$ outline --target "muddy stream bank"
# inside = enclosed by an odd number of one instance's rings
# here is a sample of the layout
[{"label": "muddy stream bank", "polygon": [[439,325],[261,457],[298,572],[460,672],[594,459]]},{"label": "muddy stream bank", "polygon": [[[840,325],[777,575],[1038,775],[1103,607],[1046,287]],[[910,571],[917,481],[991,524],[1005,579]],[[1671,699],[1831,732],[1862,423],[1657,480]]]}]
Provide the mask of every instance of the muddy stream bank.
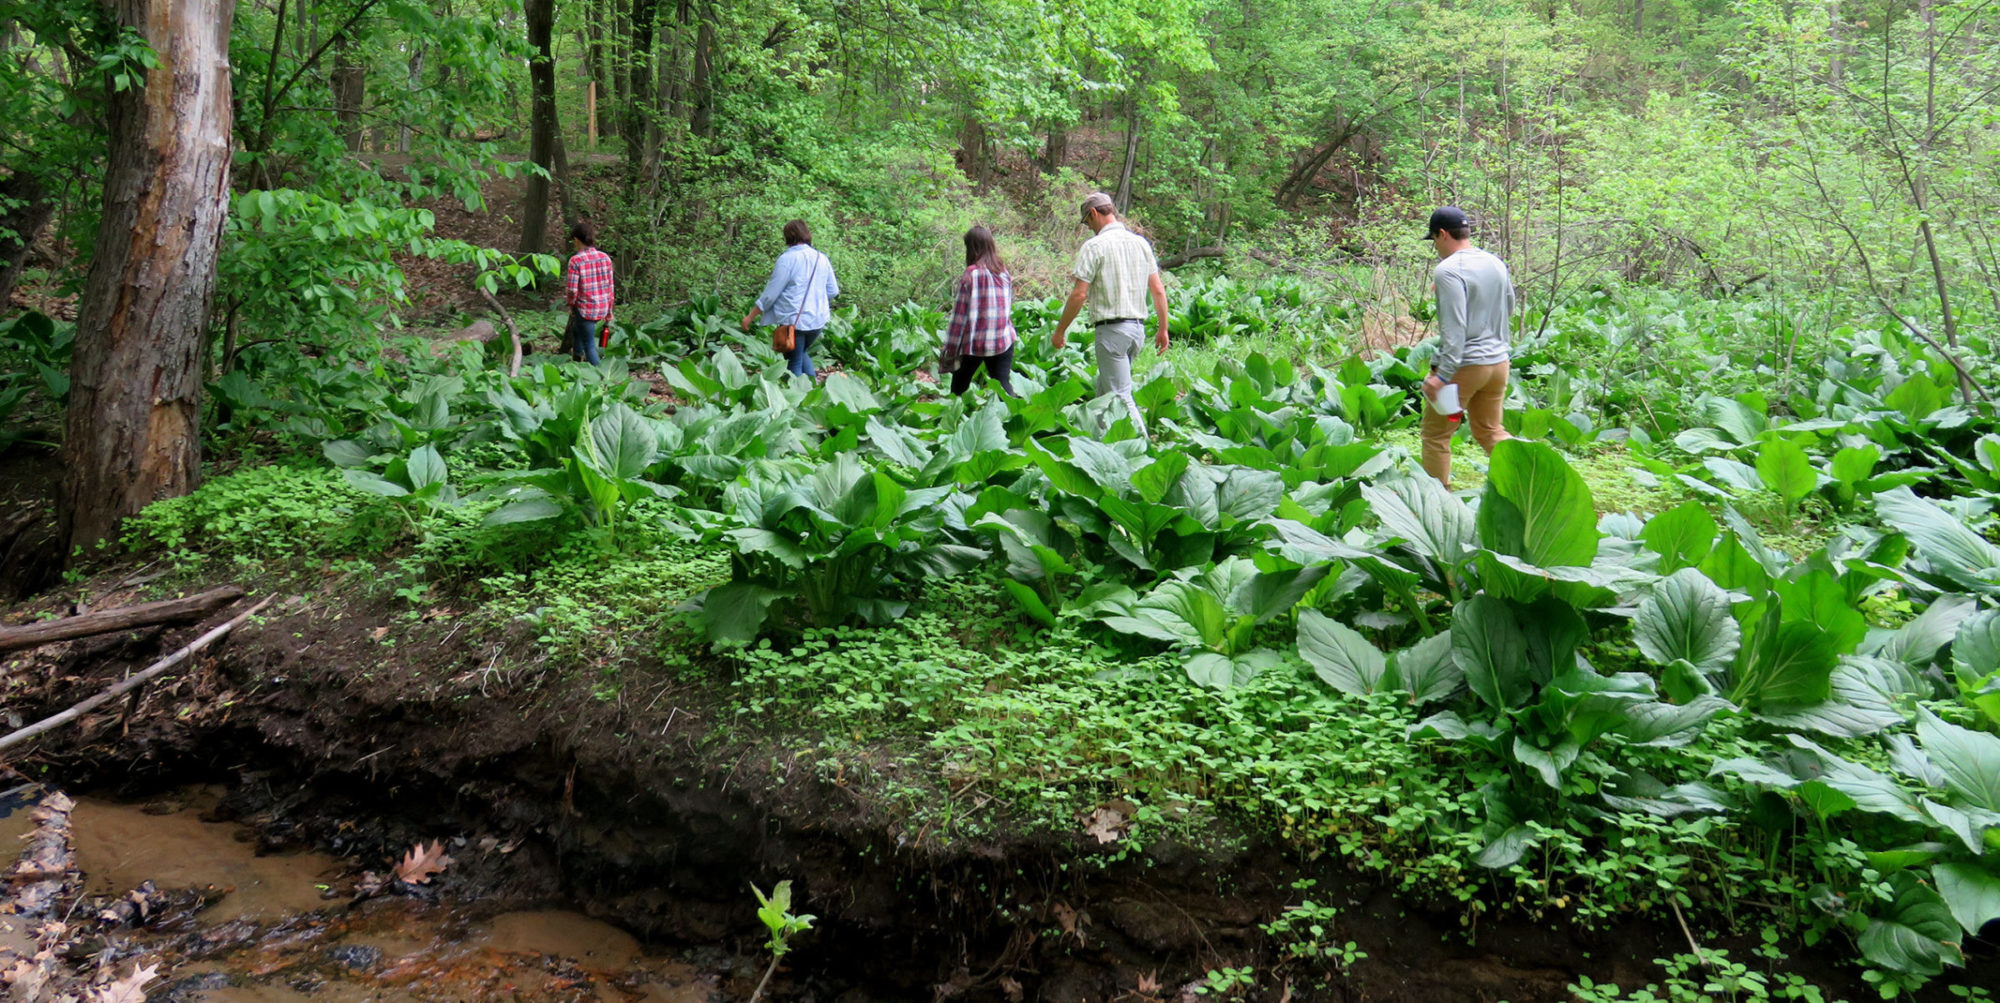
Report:
[{"label": "muddy stream bank", "polygon": [[[733,715],[713,686],[628,666],[616,699],[600,699],[590,674],[522,662],[532,638],[461,628],[450,609],[416,621],[317,597],[285,601],[191,665],[0,761],[0,790],[61,790],[72,796],[77,881],[67,902],[72,964],[123,974],[139,961],[160,966],[147,998],[195,1001],[735,1001],[748,999],[768,960],[749,887],[793,881],[797,911],[818,917],[773,979],[766,999],[846,1003],[888,1000],[1098,1003],[1232,998],[1191,992],[1210,969],[1253,968],[1256,984],[1233,999],[1404,1003],[1558,1003],[1578,974],[1631,987],[1659,979],[1653,960],[1688,950],[1670,922],[1634,920],[1588,928],[1502,915],[1469,927],[1451,904],[1410,900],[1332,854],[1313,857],[1217,819],[1203,838],[1113,844],[988,812],[979,830],[941,834],[892,793],[922,788],[972,806],[976,793],[863,750],[830,764],[811,738],[717,727]],[[65,708],[185,641],[208,624],[51,646],[10,664],[1,715],[30,719]],[[1366,953],[1343,968],[1291,960],[1262,926],[1304,898],[1299,881],[1313,881],[1310,897],[1341,910],[1327,936]],[[140,923],[101,924],[94,912],[150,882],[158,901]],[[1802,958],[1801,970],[1853,1000],[1873,992],[1831,958]],[[385,879],[418,846],[450,855],[450,864],[412,885]],[[0,823],[0,854],[9,857],[28,815],[20,792]],[[0,949],[31,951],[32,925],[1,916]],[[1754,945],[1715,942],[1740,958]]]}]

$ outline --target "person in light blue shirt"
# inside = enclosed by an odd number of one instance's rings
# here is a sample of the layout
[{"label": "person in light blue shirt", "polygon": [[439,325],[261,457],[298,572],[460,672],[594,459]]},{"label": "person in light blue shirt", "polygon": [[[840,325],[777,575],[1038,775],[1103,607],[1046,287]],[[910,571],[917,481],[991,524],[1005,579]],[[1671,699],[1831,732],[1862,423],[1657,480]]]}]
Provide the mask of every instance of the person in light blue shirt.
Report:
[{"label": "person in light blue shirt", "polygon": [[794,348],[788,355],[788,372],[809,378],[817,374],[808,351],[819,338],[830,319],[830,300],[840,292],[830,260],[813,246],[810,230],[804,221],[795,219],[784,225],[783,233],[787,248],[778,258],[771,276],[751,312],[743,318],[742,329],[747,333],[761,318],[765,327],[791,323],[796,328]]}]

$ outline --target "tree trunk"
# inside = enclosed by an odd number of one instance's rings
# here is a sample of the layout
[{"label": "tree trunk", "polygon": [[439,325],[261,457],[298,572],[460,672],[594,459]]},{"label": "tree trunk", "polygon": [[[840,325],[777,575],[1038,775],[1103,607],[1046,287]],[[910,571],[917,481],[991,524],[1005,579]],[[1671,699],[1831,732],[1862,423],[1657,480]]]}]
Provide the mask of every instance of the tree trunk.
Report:
[{"label": "tree trunk", "polygon": [[960,147],[964,172],[977,188],[984,189],[990,180],[992,160],[988,132],[983,123],[969,114],[962,122],[960,134]]},{"label": "tree trunk", "polygon": [[[425,50],[419,46],[413,53],[409,62],[409,87],[413,93],[421,90],[422,74]],[[404,154],[410,153],[410,124],[406,121],[399,124],[398,131],[397,152]]]},{"label": "tree trunk", "polygon": [[[610,101],[615,97],[609,85],[610,77],[609,65],[611,52],[606,42],[606,24],[613,17],[611,0],[587,0],[587,65],[591,80],[595,83],[595,98],[599,103]],[[594,113],[591,121],[596,134],[610,135],[613,131],[607,123],[598,123]]]},{"label": "tree trunk", "polygon": [[1132,196],[1132,186],[1140,140],[1140,123],[1136,97],[1128,94],[1126,114],[1127,120],[1126,144],[1118,188],[1114,198],[1117,210],[1122,215],[1128,213]]},{"label": "tree trunk", "polygon": [[1049,127],[1046,133],[1044,146],[1037,164],[1038,169],[1045,174],[1054,174],[1063,166],[1067,159],[1068,141],[1068,130],[1065,125],[1057,124]]},{"label": "tree trunk", "polygon": [[8,304],[36,235],[48,224],[56,208],[56,202],[39,176],[23,171],[0,178],[0,314],[9,311]]},{"label": "tree trunk", "polygon": [[235,0],[115,0],[118,21],[144,34],[159,62],[144,74],[144,85],[108,95],[109,149],[101,221],[80,306],[67,417],[59,520],[68,553],[94,544],[151,501],[188,493],[199,479],[199,351],[210,314],[220,240],[229,205],[232,125],[229,45]]},{"label": "tree trunk", "polygon": [[553,168],[553,151],[557,126],[554,87],[554,64],[551,45],[555,0],[526,0],[525,9],[528,42],[533,52],[529,66],[532,98],[530,161],[542,171],[530,174],[527,180],[519,250],[523,253],[543,253],[547,247],[547,225],[551,183],[548,174]]},{"label": "tree trunk", "polygon": [[652,52],[654,37],[656,0],[631,0],[630,45],[626,78],[627,86],[622,98],[627,115],[620,133],[627,138],[627,159],[628,187],[635,187],[647,155],[643,139],[650,110],[641,97],[650,94]]},{"label": "tree trunk", "polygon": [[348,151],[353,154],[361,151],[363,134],[360,125],[361,112],[365,97],[365,67],[351,62],[349,41],[344,36],[335,46],[335,66],[332,80],[336,121]]},{"label": "tree trunk", "polygon": [[692,106],[690,118],[690,131],[697,137],[704,139],[711,137],[714,105],[712,62],[715,42],[715,13],[712,3],[704,3],[700,11],[690,79],[690,95]]}]

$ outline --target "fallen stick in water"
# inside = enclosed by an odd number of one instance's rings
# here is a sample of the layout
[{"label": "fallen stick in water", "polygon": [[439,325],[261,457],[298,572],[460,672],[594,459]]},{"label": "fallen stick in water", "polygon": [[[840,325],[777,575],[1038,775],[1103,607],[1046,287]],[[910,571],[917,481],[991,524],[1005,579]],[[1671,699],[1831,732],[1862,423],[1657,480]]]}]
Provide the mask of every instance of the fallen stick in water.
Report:
[{"label": "fallen stick in water", "polygon": [[44,644],[203,616],[243,596],[244,589],[231,585],[183,598],[140,604],[93,612],[34,624],[0,627],[0,652],[33,647]]},{"label": "fallen stick in water", "polygon": [[223,636],[274,601],[276,595],[265,598],[247,610],[131,677],[95,696],[82,701],[66,710],[20,729],[0,738],[0,750],[4,750],[30,738],[76,719],[103,704],[134,689],[187,659]]}]

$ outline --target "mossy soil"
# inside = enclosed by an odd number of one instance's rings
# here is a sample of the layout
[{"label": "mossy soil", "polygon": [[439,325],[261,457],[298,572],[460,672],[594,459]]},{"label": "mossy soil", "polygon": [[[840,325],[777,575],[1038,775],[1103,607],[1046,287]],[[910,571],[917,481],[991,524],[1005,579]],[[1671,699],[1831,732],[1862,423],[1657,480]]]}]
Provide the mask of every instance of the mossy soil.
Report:
[{"label": "mossy soil", "polygon": [[[1652,960],[1688,950],[1673,925],[1638,919],[1583,925],[1496,912],[1471,925],[1451,903],[1397,895],[1383,876],[1224,815],[1200,813],[1144,839],[1065,809],[1051,811],[993,796],[947,767],[948,755],[745,714],[723,675],[660,665],[644,645],[631,650],[613,688],[587,657],[550,659],[532,627],[444,601],[418,610],[352,574],[250,582],[285,597],[192,665],[24,750],[7,765],[33,780],[136,794],[192,780],[224,782],[265,845],[329,849],[359,869],[381,867],[419,839],[485,834],[522,844],[506,866],[461,878],[511,902],[581,908],[655,942],[720,945],[753,954],[762,939],[748,885],[794,880],[800,905],[819,919],[787,962],[785,992],[811,999],[1141,1000],[1174,998],[1213,969],[1251,966],[1257,987],[1242,998],[1398,1001],[1560,1001],[1577,975],[1633,986],[1658,979]],[[10,657],[7,714],[29,720],[65,707],[220,621],[69,643]],[[1305,898],[1340,908],[1327,939],[1366,954],[1346,966],[1295,959],[1263,927]],[[15,622],[89,595],[99,607],[141,597],[131,567],[108,570],[11,610]],[[1796,959],[1816,981],[1853,1000],[1867,989],[1829,957]]]}]

